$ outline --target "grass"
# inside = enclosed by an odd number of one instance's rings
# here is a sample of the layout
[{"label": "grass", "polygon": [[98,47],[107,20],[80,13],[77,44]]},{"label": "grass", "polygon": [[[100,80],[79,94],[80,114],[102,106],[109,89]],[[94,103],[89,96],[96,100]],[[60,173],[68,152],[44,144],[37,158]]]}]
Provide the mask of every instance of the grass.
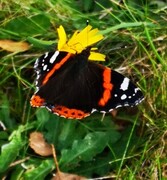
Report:
[{"label": "grass", "polygon": [[[166,25],[167,21],[167,3],[161,0],[149,2],[143,0],[139,2],[130,0],[120,4],[113,0],[100,2],[88,1],[79,1],[59,0],[54,2],[50,0],[44,1],[6,1],[0,0],[0,39],[7,39],[20,42],[25,41],[31,45],[30,49],[24,52],[8,52],[3,49],[0,52],[1,56],[0,63],[0,119],[1,123],[0,140],[1,151],[0,160],[0,178],[13,180],[18,179],[51,179],[52,173],[56,173],[53,157],[49,156],[43,157],[33,151],[29,146],[29,136],[31,132],[38,131],[43,134],[47,142],[55,145],[59,164],[60,171],[81,175],[90,178],[126,179],[163,179],[167,178],[167,96],[167,29]],[[33,69],[33,65],[36,58],[47,51],[55,49],[57,38],[56,28],[61,24],[64,26],[68,34],[72,34],[75,29],[82,29],[86,24],[88,18],[92,26],[98,28],[105,37],[103,41],[99,43],[99,47],[100,51],[107,55],[107,61],[103,64],[118,70],[123,74],[129,77],[139,85],[145,95],[145,99],[143,103],[135,108],[123,108],[118,110],[116,116],[106,115],[103,121],[101,121],[102,115],[98,113],[91,116],[82,121],[70,121],[56,116],[43,109],[35,109],[30,107],[29,101],[35,89],[33,82],[35,77]]]}]

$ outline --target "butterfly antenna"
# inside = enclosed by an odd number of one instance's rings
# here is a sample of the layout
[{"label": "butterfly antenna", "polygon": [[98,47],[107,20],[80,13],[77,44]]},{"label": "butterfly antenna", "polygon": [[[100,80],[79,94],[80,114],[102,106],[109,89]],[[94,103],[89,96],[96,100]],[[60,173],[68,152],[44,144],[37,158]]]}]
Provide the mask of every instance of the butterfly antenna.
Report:
[{"label": "butterfly antenna", "polygon": [[87,27],[89,24],[89,20],[87,18],[86,23]]},{"label": "butterfly antenna", "polygon": [[[89,20],[87,18],[86,23],[87,27],[89,24]],[[87,46],[88,44],[88,31],[87,33]]]}]

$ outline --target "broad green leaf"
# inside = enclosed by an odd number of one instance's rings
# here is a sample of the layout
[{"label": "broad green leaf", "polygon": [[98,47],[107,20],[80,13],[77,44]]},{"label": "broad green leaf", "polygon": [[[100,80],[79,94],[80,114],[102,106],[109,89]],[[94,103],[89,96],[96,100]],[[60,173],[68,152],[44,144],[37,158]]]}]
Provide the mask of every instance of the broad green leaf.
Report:
[{"label": "broad green leaf", "polygon": [[21,138],[20,134],[19,134],[15,136],[14,136],[11,141],[7,144],[6,144],[1,147],[0,164],[0,173],[4,172],[9,166],[16,158],[18,156],[19,152],[24,145],[24,143]]},{"label": "broad green leaf", "polygon": [[115,143],[120,139],[121,135],[118,131],[114,130],[109,130],[111,131],[107,131],[106,133],[108,136],[108,140],[109,138],[108,143],[109,144],[114,144]]},{"label": "broad green leaf", "polygon": [[102,151],[106,147],[108,140],[108,135],[104,132],[95,132],[87,134],[83,140],[76,140],[74,141],[71,149],[66,149],[62,151],[62,153],[60,161],[60,165],[67,165],[75,163],[76,164],[80,161],[87,161],[92,160],[94,156]]},{"label": "broad green leaf", "polygon": [[52,160],[43,160],[41,164],[37,167],[30,171],[25,172],[24,175],[24,180],[41,180],[45,179],[45,178],[49,173],[50,172],[54,169],[54,161]]},{"label": "broad green leaf", "polygon": [[47,122],[48,121],[50,116],[49,112],[45,109],[41,108],[42,109],[39,108],[36,112],[37,122],[38,120],[39,124],[43,124]]},{"label": "broad green leaf", "polygon": [[60,128],[62,128],[59,136],[59,140],[58,147],[61,149],[65,149],[70,147],[75,140],[78,140],[83,138],[87,130],[87,129],[82,126],[78,121],[65,121],[62,127]]},{"label": "broad green leaf", "polygon": [[100,113],[95,113],[93,114],[87,118],[89,121],[85,123],[83,121],[82,125],[87,127],[87,129],[91,129],[93,131],[110,131],[116,129],[116,126],[112,120],[111,116],[107,116],[103,117],[104,116]]},{"label": "broad green leaf", "polygon": [[56,144],[57,140],[58,140],[58,136],[59,136],[62,125],[62,119],[54,114],[50,113],[47,109],[43,108],[41,108],[36,111],[36,115],[38,124],[39,125],[38,130],[43,131],[43,133],[48,143],[52,144]]},{"label": "broad green leaf", "polygon": [[98,175],[100,177],[105,176],[111,172],[112,171],[111,168],[112,168],[109,162],[112,160],[112,157],[110,153],[107,153],[107,151],[105,151],[101,153],[95,157],[94,157],[92,161],[86,162],[82,162],[81,161],[80,166],[76,167],[75,170],[77,173],[87,177],[93,177],[96,172],[96,176]]},{"label": "broad green leaf", "polygon": [[23,174],[25,170],[21,165],[17,165],[14,170],[14,171],[11,172],[11,177],[10,175],[11,179],[9,180],[20,180],[22,175]]},{"label": "broad green leaf", "polygon": [[48,143],[53,144],[55,144],[56,145],[58,141],[59,133],[60,135],[61,128],[63,124],[63,118],[60,117],[55,115],[56,114],[50,114],[52,113],[48,112],[50,115],[48,120],[44,125],[44,130],[43,128],[44,132],[45,130],[44,135]]},{"label": "broad green leaf", "polygon": [[1,31],[4,33],[16,36],[24,36],[22,37],[28,36],[32,36],[46,33],[51,24],[49,18],[44,14],[39,14],[29,17],[24,16],[13,19],[7,23],[5,27]]}]

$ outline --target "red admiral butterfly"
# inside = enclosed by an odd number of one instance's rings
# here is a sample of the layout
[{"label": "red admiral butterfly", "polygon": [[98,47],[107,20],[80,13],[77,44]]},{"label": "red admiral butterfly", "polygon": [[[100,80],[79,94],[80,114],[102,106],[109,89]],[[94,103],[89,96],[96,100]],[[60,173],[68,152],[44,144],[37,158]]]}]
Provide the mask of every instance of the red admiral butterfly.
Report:
[{"label": "red admiral butterfly", "polygon": [[61,25],[58,29],[59,40],[58,45],[58,51],[46,53],[36,60],[34,67],[37,73],[36,84],[37,92],[32,96],[30,104],[34,107],[45,107],[55,114],[65,118],[78,119],[82,119],[88,116],[95,111],[99,111],[103,113],[112,111],[113,109],[124,106],[134,106],[139,104],[144,98],[141,90],[132,83],[130,79],[109,68],[87,60],[105,60],[105,55],[95,52],[95,48],[90,48],[91,45],[101,40],[104,37],[96,30],[89,25],[79,33],[77,30],[68,42],[64,28]]}]

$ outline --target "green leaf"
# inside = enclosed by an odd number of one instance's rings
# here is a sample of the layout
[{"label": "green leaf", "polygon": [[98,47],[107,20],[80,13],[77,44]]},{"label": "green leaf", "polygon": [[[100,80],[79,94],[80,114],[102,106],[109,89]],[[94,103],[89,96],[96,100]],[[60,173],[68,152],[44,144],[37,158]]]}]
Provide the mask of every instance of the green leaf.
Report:
[{"label": "green leaf", "polygon": [[98,155],[95,157],[94,157],[92,161],[86,162],[82,162],[81,161],[80,166],[76,167],[75,170],[77,173],[83,175],[81,176],[89,177],[93,177],[96,172],[96,174],[97,178],[99,175],[99,177],[106,176],[106,174],[108,174],[112,171],[111,168],[110,163],[109,163],[112,159],[111,153],[106,153],[106,151],[104,151]]},{"label": "green leaf", "polygon": [[51,25],[50,22],[49,18],[44,14],[38,14],[30,17],[29,18],[24,16],[13,19],[7,23],[5,27],[2,30],[1,28],[1,32],[14,36],[24,36],[22,37],[28,36],[32,36],[47,33],[48,29],[50,26]]},{"label": "green leaf", "polygon": [[74,141],[71,149],[66,149],[62,151],[62,155],[59,163],[60,165],[62,164],[63,166],[67,164],[68,164],[69,167],[69,164],[75,163],[75,164],[79,162],[80,161],[87,161],[92,160],[93,157],[97,154],[103,151],[103,150],[106,146],[108,141],[108,135],[104,132],[95,132],[87,134],[83,140],[76,140]]},{"label": "green leaf", "polygon": [[114,130],[109,130],[111,131],[106,132],[109,140],[108,139],[108,144],[114,144],[115,143],[120,139],[121,135],[118,131]]},{"label": "green leaf", "polygon": [[44,124],[49,120],[50,114],[48,111],[48,110],[41,108],[42,109],[39,108],[36,112],[37,122],[38,120],[39,124],[43,125]]},{"label": "green leaf", "polygon": [[57,46],[56,47],[55,41],[46,41],[37,39],[32,37],[28,37],[27,40],[27,41],[33,45],[33,47],[39,48],[42,49],[40,48],[45,49],[47,49],[51,51],[51,49],[55,50]]},{"label": "green leaf", "polygon": [[16,158],[19,153],[19,152],[24,145],[24,143],[21,138],[20,134],[17,134],[17,135],[13,137],[11,141],[7,144],[3,145],[1,148],[0,164],[0,173],[4,172],[9,166]]},{"label": "green leaf", "polygon": [[10,180],[20,180],[22,175],[23,174],[25,170],[24,169],[21,165],[17,165],[14,170],[14,171],[11,172],[11,176]]},{"label": "green leaf", "polygon": [[10,104],[8,98],[5,96],[7,95],[3,96],[2,95],[2,99],[0,109],[0,120],[2,120],[2,121],[6,127],[7,128],[9,129],[12,128],[10,129],[14,128],[15,122],[15,120],[10,117]]},{"label": "green leaf", "polygon": [[25,172],[24,175],[24,180],[41,180],[45,179],[45,178],[48,174],[50,172],[54,169],[54,161],[52,160],[43,160],[41,164],[37,167],[30,171]]},{"label": "green leaf", "polygon": [[81,140],[84,136],[86,132],[87,129],[83,127],[83,126],[78,123],[78,121],[65,121],[62,127],[62,129],[59,136],[59,140],[58,147],[61,149],[65,149],[70,147],[75,140]]},{"label": "green leaf", "polygon": [[150,22],[126,22],[124,23],[124,22],[117,25],[110,27],[102,31],[101,32],[100,30],[101,34],[105,35],[112,32],[113,31],[120,29],[126,28],[124,29],[138,27],[140,26],[143,27],[145,26],[154,27],[156,26],[152,23]]}]

